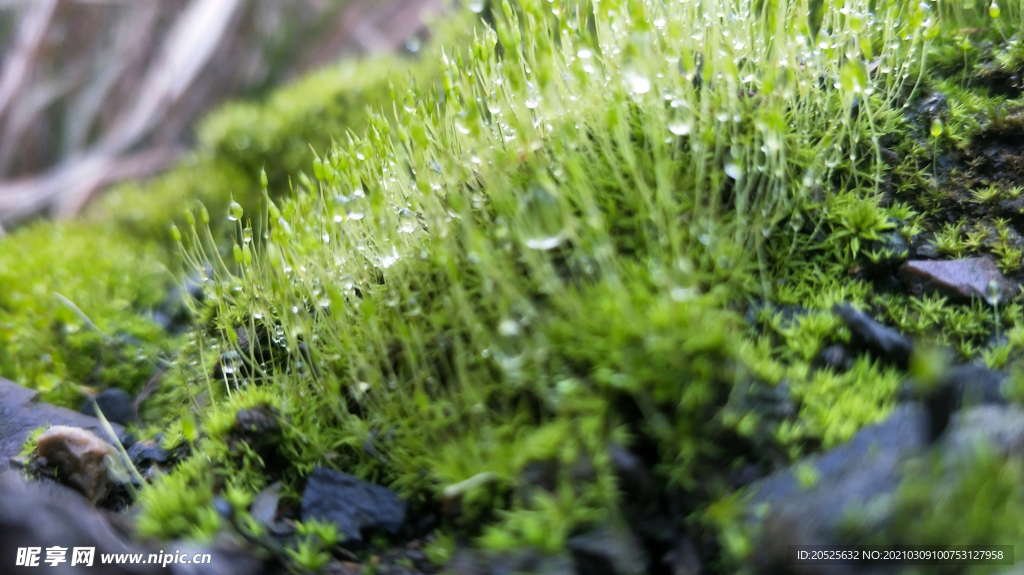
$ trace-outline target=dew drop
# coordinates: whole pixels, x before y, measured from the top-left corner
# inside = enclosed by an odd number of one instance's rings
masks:
[[[564,242],[568,234],[566,229],[561,207],[557,198],[553,193],[543,186],[536,183],[522,199],[519,209],[519,230],[523,243],[527,248],[537,250],[551,250]]]
[[[499,325],[498,330],[500,335],[507,337],[513,337],[519,334],[520,330],[520,325],[515,321],[511,319],[504,319]]]
[[[692,127],[690,122],[679,120],[668,123],[668,128],[671,133],[680,136],[690,134]]]
[[[399,253],[398,253],[396,248],[392,246],[391,254],[381,257],[380,262],[382,268],[388,268],[400,259]]]
[[[241,205],[234,201],[229,204],[227,219],[231,221],[238,221],[243,215],[243,209]]]
[[[651,87],[650,80],[644,76],[633,71],[628,71],[623,74],[623,78],[627,84],[630,90],[630,92],[636,95],[641,95],[650,91]]]
[[[997,280],[993,279],[987,283],[985,293],[986,301],[993,307],[997,306],[1000,302],[1000,286]]]

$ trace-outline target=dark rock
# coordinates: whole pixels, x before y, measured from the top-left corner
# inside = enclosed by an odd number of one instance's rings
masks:
[[[947,97],[942,93],[937,91],[922,97],[921,101],[917,105],[917,112],[933,118],[947,107]]]
[[[166,464],[172,460],[171,453],[164,449],[154,440],[146,440],[137,443],[127,450],[128,455],[134,465],[141,470],[155,464]]]
[[[776,384],[772,384],[759,381],[748,382],[744,381],[735,385],[729,401],[729,407],[743,413],[753,411],[763,418],[772,421],[778,421],[792,417],[796,414],[796,406],[790,393],[788,380],[784,379]]]
[[[939,261],[921,260],[906,261],[899,269],[899,274],[908,285],[911,292],[918,295],[934,291],[958,301],[965,301],[975,297],[985,300],[990,282],[994,282],[999,297],[1004,301],[1013,295],[1012,285],[1004,279],[996,264],[989,258],[978,257],[964,259]]]
[[[123,474],[109,467],[118,463],[118,453],[115,448],[92,432],[84,429],[65,426],[53,426],[37,438],[38,459],[46,461],[42,465],[53,468],[59,481],[80,492],[94,505],[106,498],[114,489],[118,476]]]
[[[279,449],[282,439],[282,431],[279,419],[280,415],[276,408],[265,403],[252,408],[239,410],[236,415],[235,424],[228,433],[228,444],[232,451],[238,452],[243,443],[263,460],[265,469],[270,476],[277,477],[287,467],[288,461],[281,453]]]
[[[116,565],[100,563],[100,555],[110,553],[136,553],[141,551],[130,546],[116,534],[101,512],[92,507],[82,495],[68,488],[52,483],[43,484],[37,483],[27,484],[14,472],[0,473],[0,565],[3,572],[17,572],[16,561],[18,548],[41,547],[38,565],[47,573],[57,575],[72,575],[85,572],[101,575],[135,575],[169,573],[157,565],[133,564]],[[93,566],[70,565],[74,547],[95,547]],[[52,566],[44,562],[46,555],[45,547],[59,546],[67,549],[66,562]]]
[[[888,165],[892,167],[896,167],[901,163],[902,159],[899,153],[892,149],[883,147],[884,148],[880,148],[880,153],[883,161]]]
[[[538,489],[552,493],[557,489],[559,470],[560,466],[556,459],[529,461],[524,465],[517,482],[518,488],[522,496],[527,499]]]
[[[847,371],[852,367],[855,358],[845,346],[841,344],[835,344],[829,346],[823,347],[816,355],[812,362],[812,366],[819,368],[828,368],[840,373]]]
[[[255,521],[262,525],[269,525],[273,523],[277,515],[277,511],[280,498],[280,492],[281,486],[280,482],[275,482],[274,484],[262,490],[256,497],[250,507],[250,514]]]
[[[193,557],[197,555],[210,554],[211,561],[207,563],[183,563],[167,564],[167,575],[260,575],[270,571],[264,569],[261,561],[255,557],[250,550],[233,546],[204,547],[190,542],[172,543],[169,547],[180,553],[189,557]]]
[[[23,569],[16,566],[19,548],[40,547],[38,568],[52,575],[73,575],[85,573],[103,575],[259,575],[271,572],[248,550],[229,545],[202,546],[192,542],[169,542],[159,547],[135,546],[128,542],[113,524],[124,522],[125,515],[107,513],[95,508],[78,492],[53,482],[25,482],[17,472],[9,471],[0,475],[0,573],[30,572],[31,567]],[[198,564],[169,563],[165,566],[146,563],[151,553],[159,556],[160,552],[184,555],[190,558],[198,554],[209,554],[211,562]],[[100,557],[107,554],[143,554],[143,563],[103,564]],[[94,549],[92,566],[70,565],[75,547]],[[52,566],[46,562],[46,547],[58,546],[66,549],[65,562]]]
[[[134,407],[134,401],[130,394],[120,388],[110,388],[93,397],[87,397],[83,402],[79,411],[84,414],[95,417],[96,413],[95,408],[98,407],[108,421],[117,423],[121,425],[126,425],[137,419]]]
[[[662,491],[649,466],[643,459],[624,447],[613,444],[607,449],[615,474],[618,486],[623,495],[623,508],[627,523],[635,533],[646,540],[660,541],[664,543],[672,539],[675,531],[675,526],[660,498]]]
[[[880,240],[874,240],[868,243],[866,251],[878,253],[880,257],[878,261],[874,263],[875,265],[888,268],[894,267],[904,261],[909,257],[910,245],[904,237],[899,231],[892,231],[881,234]]]
[[[126,450],[131,461],[134,466],[145,480],[152,481],[165,474],[171,472],[178,463],[188,458],[191,454],[191,446],[187,441],[183,440],[176,446],[170,450],[163,448],[157,438],[136,443],[133,447]]]
[[[911,250],[911,256],[917,259],[925,259],[929,260],[933,259],[937,259],[942,256],[937,247],[927,239],[923,233],[914,240]]]
[[[639,575],[646,573],[647,561],[645,554],[635,537],[628,530],[615,530],[603,528],[573,537],[567,541],[567,546],[572,554],[577,573],[591,575]]]
[[[727,473],[726,478],[730,485],[735,489],[739,489],[750,485],[762,478],[767,474],[762,465],[751,463],[747,463],[731,468]]]
[[[753,495],[747,509],[751,521],[759,525],[758,536],[752,547],[754,551],[747,561],[747,568],[754,573],[812,573],[816,574],[853,573],[860,575],[877,572],[858,566],[802,566],[805,570],[796,571],[788,564],[787,549],[789,545],[834,545],[853,544],[893,534],[896,509],[894,494],[907,474],[931,473],[933,458],[943,465],[942,478],[949,480],[969,471],[981,446],[992,449],[1000,456],[1024,456],[1024,409],[1017,406],[984,405],[965,409],[952,417],[949,428],[940,442],[930,446],[927,439],[927,415],[919,405],[901,405],[885,422],[862,430],[849,442],[819,456],[807,458],[798,465],[813,467],[819,477],[812,486],[804,488],[798,483],[796,466],[775,474],[752,488]],[[925,465],[903,465],[914,458]],[[934,497],[946,496],[940,491]]]
[[[746,321],[752,325],[759,325],[758,318],[763,310],[769,310],[772,314],[777,313],[781,315],[782,323],[783,326],[788,326],[795,320],[811,312],[812,311],[801,306],[777,306],[769,302],[757,301],[749,306],[744,316]]]
[[[964,459],[976,449],[980,441],[984,441],[1001,456],[1024,455],[1024,409],[1018,406],[984,405],[965,409],[956,415],[951,423],[949,431],[943,441],[942,450],[950,460]]]
[[[175,334],[182,333],[188,329],[192,322],[192,318],[189,309],[189,299],[196,303],[201,303],[205,297],[203,290],[204,276],[198,273],[193,273],[180,285],[176,285],[169,291],[167,296],[153,315],[153,321],[170,333]],[[205,266],[206,277],[212,277],[213,272],[211,266]]]
[[[126,432],[119,436],[118,440],[125,449],[127,450],[134,446],[138,442],[137,438],[134,434],[130,432]]]
[[[351,475],[320,467],[313,470],[303,494],[301,520],[318,519],[335,523],[346,540],[347,545],[362,542],[364,532],[379,531],[395,536],[399,534],[406,522],[407,516],[407,504],[390,489],[363,481]]]
[[[691,539],[687,538],[682,538],[662,557],[662,564],[668,569],[669,575],[701,575],[702,571],[700,556],[695,545]]]
[[[907,368],[912,349],[912,342],[894,329],[884,326],[864,313],[857,310],[848,305],[844,304],[834,306],[833,310],[844,322],[851,333],[850,346],[855,351],[867,351],[876,359],[903,369]]]
[[[37,403],[37,392],[20,386],[9,381],[0,379],[0,472],[8,470],[10,458],[17,456],[30,433],[37,428],[53,425],[64,425],[86,429],[112,442],[124,431],[122,425],[111,423],[115,436],[109,437],[99,420],[74,411],[43,403]]]
[[[1006,399],[1002,393],[1002,385],[1007,376],[1000,372],[992,370],[984,366],[973,364],[952,367],[943,377],[943,381],[956,388],[959,393],[960,405],[985,404],[1006,404]]]
[[[1006,375],[979,365],[967,364],[948,369],[934,386],[924,387],[912,383],[901,391],[901,399],[921,400],[928,412],[929,426],[929,436],[931,441],[938,439],[946,429],[952,414],[965,406],[988,404],[1007,404],[1006,399],[1002,392],[1002,385]]]
[[[547,556],[528,550],[500,553],[476,550],[460,549],[446,567],[446,572],[455,575],[515,575],[528,573],[535,575],[583,575],[574,570],[572,559],[566,555]]]
[[[758,573],[788,572],[787,545],[838,544],[844,541],[843,534],[851,527],[846,512],[864,508],[877,497],[894,493],[900,482],[901,463],[925,450],[928,445],[926,414],[921,407],[909,404],[900,406],[883,422],[864,428],[849,441],[821,455],[810,457],[789,468],[781,470],[751,487],[752,497],[747,508],[752,521],[756,522],[761,506],[767,506],[760,537],[753,547],[754,552],[749,559],[749,565],[758,567]],[[801,468],[812,469],[817,478],[813,485],[804,487],[798,479]],[[867,530],[870,526],[857,525]]]

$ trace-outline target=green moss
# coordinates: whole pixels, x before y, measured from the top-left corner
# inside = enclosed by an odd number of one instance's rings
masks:
[[[213,478],[202,458],[192,458],[176,468],[173,473],[161,476],[151,487],[142,491],[139,502],[145,512],[140,515],[136,524],[138,535],[144,538],[155,537],[166,539],[185,537],[203,540],[210,540],[220,528],[221,520],[213,505]]]
[[[1013,545],[1013,556],[1017,558],[1024,548],[1024,468],[1019,456],[1006,457],[983,445],[955,468],[938,461],[913,461],[896,495],[892,523],[868,537],[871,543],[890,545]],[[988,573],[1001,571],[993,566],[957,567],[931,567],[907,571],[911,573]]]
[[[213,213],[224,213],[233,198],[248,210],[258,209],[261,189],[269,187],[277,196],[295,188],[312,189],[312,150],[323,150],[350,131],[359,132],[365,128],[368,109],[391,111],[393,83],[403,88],[406,77],[427,83],[437,66],[435,58],[438,43],[459,38],[464,34],[466,18],[456,18],[451,22],[434,28],[436,39],[415,58],[382,55],[362,60],[348,60],[315,72],[256,101],[229,103],[205,117],[197,129],[198,146],[175,168],[148,181],[125,183],[107,193],[90,211],[89,218],[122,228],[135,237],[151,239],[169,248],[168,255],[173,255],[173,241],[167,231],[172,220],[182,224],[183,211],[201,202]],[[226,225],[214,225],[215,236],[219,238]],[[261,183],[261,172],[268,176],[267,185]]]
[[[870,286],[842,282],[826,267],[851,265],[890,225],[891,214],[909,217],[905,206],[882,207],[876,185],[880,167],[871,137],[896,125],[892,107],[919,44],[897,41],[893,11],[873,25],[895,75],[869,98],[861,65],[803,49],[799,3],[764,12],[765,28],[730,28],[729,18],[696,27],[705,6],[635,2],[591,14],[593,30],[551,18],[546,2],[505,5],[492,30],[479,30],[472,43],[445,52],[439,94],[412,88],[396,97],[397,123],[373,113],[365,136],[351,135],[312,161],[314,182],[285,199],[248,212],[254,227],[269,227],[266,239],[234,247],[234,261],[214,268],[215,313],[207,323],[210,349],[247,351],[237,344],[236,325],[266,331],[291,357],[259,366],[259,379],[279,391],[282,417],[289,421],[290,478],[302,477],[314,464],[340,466],[393,486],[415,501],[457,497],[456,524],[468,528],[491,517],[480,542],[491,547],[539,546],[556,553],[569,533],[616,514],[618,493],[607,457],[609,443],[651,442],[657,447],[659,480],[693,490],[741,455],[718,441],[735,431],[757,429],[743,416],[728,421],[719,414],[736,383],[792,375],[794,392],[804,405],[799,419],[776,433],[779,444],[797,446],[808,437],[831,445],[884,414],[899,379],[864,361],[852,373],[835,377],[808,372],[807,362],[837,323],[820,315],[786,332],[789,366],[778,363],[771,346],[746,341],[740,316],[725,308],[752,295],[772,295],[772,277],[806,275],[807,251],[822,254],[808,264],[819,270],[789,293],[813,292],[816,306],[866,297]],[[794,214],[811,213],[820,188],[828,188],[825,246],[807,242]],[[202,225],[181,235],[188,265],[213,259]],[[859,49],[849,25],[828,11],[822,24],[839,41]],[[553,466],[555,483],[531,489],[523,473],[536,462]],[[237,465],[211,441],[199,449],[225,471]],[[189,382],[190,396],[222,394],[205,377]],[[705,50],[705,42],[720,43],[726,32],[740,37],[729,51]],[[820,75],[835,79],[841,90],[821,90]],[[768,35],[792,39],[764,50]],[[583,461],[590,471],[581,477],[569,472]],[[862,113],[849,117],[858,90]]]
[[[609,457],[610,445],[642,446],[651,451],[658,484],[687,494],[690,527],[712,528],[728,553],[743,557],[751,541],[735,524],[741,504],[729,494],[723,471],[749,462],[772,464],[839,443],[886,415],[907,375],[861,357],[843,374],[811,365],[821,348],[849,336],[830,311],[835,303],[849,302],[926,343],[951,345],[962,355],[1017,369],[1024,338],[1021,302],[959,304],[882,289],[872,279],[891,257],[885,238],[935,233],[934,244],[946,255],[995,254],[1008,274],[1019,269],[1020,249],[1009,221],[970,222],[938,180],[964,183],[936,158],[961,153],[991,125],[1012,126],[992,94],[977,93],[948,46],[965,22],[985,29],[965,60],[1017,67],[1005,28],[1024,19],[1017,6],[1008,6],[995,24],[947,3],[888,2],[868,19],[869,3],[856,1],[814,12],[804,0],[748,5],[721,0],[682,3],[602,1],[600,5],[525,0],[493,6],[492,27],[479,26],[402,83],[393,60],[381,59],[325,71],[259,103],[233,105],[204,123],[195,157],[169,176],[113,194],[95,214],[138,237],[168,229],[172,213],[187,210],[175,233],[158,240],[179,250],[182,269],[210,274],[204,304],[191,303],[198,321],[154,400],[169,445],[192,441],[197,454],[172,475],[145,490],[139,529],[147,536],[209,535],[219,527],[210,505],[216,493],[254,494],[274,473],[292,503],[313,467],[325,464],[395,488],[415,506],[441,506],[448,539],[432,555],[448,558],[456,536],[493,549],[528,547],[559,554],[569,535],[623,517],[621,493]],[[272,454],[237,437],[238,412],[272,405],[279,430]],[[958,96],[934,136],[929,115],[911,105],[936,86]],[[982,211],[1017,192],[990,181],[961,197]],[[808,309],[797,320],[768,305],[751,327],[741,315],[754,298]],[[291,559],[308,567],[324,559],[316,542],[307,542]],[[999,348],[987,345],[993,327],[1011,334]],[[758,403],[762,391],[778,404],[777,416]],[[939,62],[940,75],[925,74],[929,59]],[[890,145],[901,159],[886,167]]]
[[[0,375],[39,390],[44,400],[78,408],[82,385],[99,390],[116,386],[135,394],[157,370],[157,362],[176,348],[175,339],[166,335],[146,314],[164,298],[165,288],[172,279],[147,246],[134,244],[125,237],[91,224],[35,224],[0,240]]]

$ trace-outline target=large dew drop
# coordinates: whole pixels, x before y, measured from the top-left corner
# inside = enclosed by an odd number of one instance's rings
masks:
[[[681,120],[676,120],[668,123],[668,128],[671,133],[678,136],[688,135],[691,131],[692,127],[690,122]]]
[[[520,202],[518,222],[520,237],[527,248],[537,250],[551,250],[564,242],[568,235],[561,207],[557,198],[551,191],[540,185],[534,184]]]
[[[744,171],[742,167],[738,164],[733,161],[729,161],[724,167],[724,171],[726,175],[735,180],[739,180],[743,175]]]
[[[632,71],[628,71],[623,74],[623,78],[627,84],[630,90],[630,92],[636,95],[641,95],[650,91],[651,87],[651,83],[649,79],[642,75]]]
[[[243,209],[241,205],[236,202],[232,201],[228,208],[228,212],[227,219],[231,221],[237,221],[242,218],[243,214]]]

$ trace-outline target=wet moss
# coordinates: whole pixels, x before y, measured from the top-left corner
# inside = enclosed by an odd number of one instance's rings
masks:
[[[750,542],[739,527],[733,470],[750,467],[767,471],[839,442],[886,416],[908,374],[862,356],[844,370],[822,369],[812,361],[823,348],[849,339],[831,306],[850,302],[920,341],[954,347],[961,357],[1019,370],[1024,327],[1020,301],[955,303],[934,295],[912,296],[892,279],[895,266],[915,246],[930,243],[944,256],[993,254],[1009,277],[1019,279],[1021,244],[1016,233],[1013,150],[1002,135],[1018,125],[1011,78],[1019,66],[1019,6],[1006,6],[998,19],[953,3],[855,2],[814,12],[807,2],[601,2],[599,12],[589,4],[526,0],[494,4],[471,38],[449,44],[426,75],[388,89],[387,59],[359,65],[354,85],[337,70],[322,73],[261,103],[234,105],[205,124],[195,160],[145,188],[158,193],[151,212],[141,190],[116,192],[96,213],[135,233],[167,228],[169,206],[183,201],[192,212],[162,244],[178,251],[182,270],[200,272],[206,298],[191,304],[198,322],[153,401],[170,443],[194,441],[197,457],[143,493],[141,522],[147,535],[167,537],[215,532],[212,497],[229,489],[252,496],[271,478],[282,478],[284,500],[293,503],[314,466],[332,466],[397,489],[414,507],[439,512],[447,539],[433,554],[448,557],[456,539],[495,549],[533,547],[557,555],[571,535],[630,516],[627,489],[609,452],[622,445],[653,470],[652,490],[671,501],[670,526],[701,534],[715,557],[742,556]],[[273,405],[275,445],[254,447],[237,433],[238,418]],[[743,316],[760,299],[762,311]]]
[[[556,553],[569,535],[623,512],[607,451],[609,444],[651,445],[659,480],[699,500],[729,489],[719,470],[759,459],[754,446],[767,443],[796,457],[803,448],[838,442],[885,414],[900,377],[867,362],[833,379],[807,369],[815,347],[834,331],[835,321],[817,315],[789,330],[781,350],[743,338],[748,328],[731,308],[756,295],[797,299],[804,290],[815,307],[868,296],[869,282],[845,282],[831,270],[855,265],[907,209],[884,204],[876,179],[882,168],[872,137],[898,125],[895,105],[920,43],[897,42],[887,54],[891,78],[875,94],[865,94],[866,70],[824,51],[805,51],[785,6],[762,14],[768,29],[795,40],[764,57],[765,29],[744,30],[737,57],[702,51],[688,26],[704,19],[703,6],[636,3],[593,15],[597,34],[585,26],[565,27],[536,1],[504,6],[492,29],[480,28],[472,42],[446,51],[441,67],[441,93],[412,88],[396,95],[396,124],[375,113],[364,136],[351,135],[314,159],[312,188],[248,211],[253,226],[270,230],[265,240],[237,246],[226,265],[215,265],[210,293],[218,305],[207,345],[241,353],[234,325],[262,317],[292,359],[258,374],[262,387],[280,390],[279,410],[298,439],[290,456],[297,478],[316,465],[340,466],[392,486],[415,501],[459,503],[449,520],[493,548],[539,546]],[[722,414],[735,386],[758,379],[773,387],[787,376],[802,408],[777,426],[771,439],[756,437],[758,413]],[[181,234],[186,263],[212,261],[201,227]],[[823,25],[840,45],[858,46],[848,23],[829,11]],[[544,486],[523,490],[534,463],[555,469]],[[718,43],[730,25],[713,17],[699,35]],[[898,39],[882,22],[897,12],[880,16],[875,29],[883,43]],[[188,384],[195,394],[221,395],[202,377]],[[234,469],[231,459],[216,455],[215,466]],[[801,219],[825,236],[811,240]],[[821,77],[833,78],[837,89],[820,88]],[[790,287],[773,287],[776,278],[793,278]],[[572,475],[582,458],[591,472]],[[919,6],[899,5],[917,18]]]

